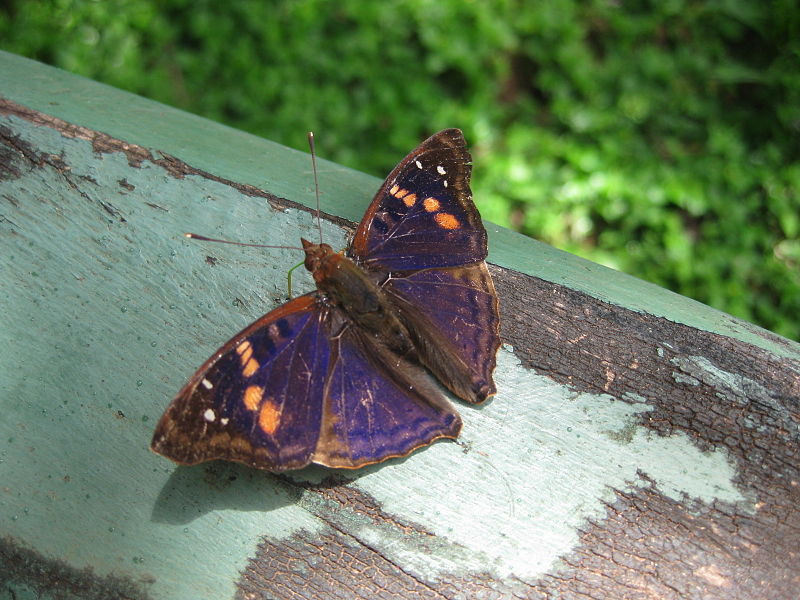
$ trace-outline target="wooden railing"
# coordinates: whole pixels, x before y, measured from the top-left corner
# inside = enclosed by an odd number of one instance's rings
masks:
[[[278,476],[224,463],[180,469],[147,449],[154,425],[167,403],[197,366],[229,335],[286,299],[285,272],[301,258],[293,252],[204,245],[183,239],[184,230],[262,243],[296,245],[300,235],[314,236],[313,187],[307,155],[13,55],[0,53],[0,290],[0,582],[11,594],[68,592],[79,598],[507,598],[797,598],[800,594],[800,345],[668,291],[490,225],[490,263],[500,299],[504,347],[498,352],[497,396],[486,408],[458,407],[466,425],[457,443],[438,443],[407,458],[353,472],[310,469]],[[320,174],[326,242],[343,247],[380,181],[323,161]]]

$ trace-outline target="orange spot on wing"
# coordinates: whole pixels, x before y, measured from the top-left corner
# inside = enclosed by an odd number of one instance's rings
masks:
[[[428,212],[433,212],[437,211],[440,207],[440,203],[437,199],[432,197],[428,197],[423,201],[423,205],[424,209]]]
[[[249,377],[253,375],[257,371],[260,366],[258,362],[254,359],[250,358],[243,366],[243,373],[245,377]]]
[[[241,363],[243,366],[249,362],[252,356],[253,352],[252,345],[246,340],[236,347],[236,352],[239,354]]]
[[[247,409],[253,411],[257,410],[263,395],[263,388],[259,386],[250,386],[245,389],[243,399],[243,403]]]
[[[451,230],[457,229],[461,226],[458,220],[454,215],[447,213],[437,213],[434,217],[434,219],[439,226],[444,229]]]
[[[416,200],[416,194],[412,193],[404,197],[403,200],[404,204],[409,207],[413,206]]]
[[[396,197],[401,199],[407,195],[408,195],[409,191],[410,190],[404,189],[400,189],[399,191],[395,193]]]
[[[261,407],[258,420],[261,430],[270,435],[274,434],[280,423],[281,413],[279,409],[271,399],[267,399]]]
[[[235,349],[240,358],[240,360],[243,370],[243,374],[247,377],[252,376],[258,369],[260,365],[256,360],[252,358],[253,353],[253,349],[249,341],[245,340],[239,344]]]

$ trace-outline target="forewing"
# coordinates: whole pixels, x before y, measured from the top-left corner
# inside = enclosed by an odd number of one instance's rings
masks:
[[[330,373],[325,392],[322,430],[314,462],[333,467],[354,468],[384,460],[391,457],[403,456],[439,438],[456,438],[461,428],[460,417],[426,371],[394,354],[373,337],[347,325],[340,334],[332,338]]]
[[[230,460],[273,471],[299,468],[309,463],[318,442],[322,413],[322,397],[330,354],[330,347],[320,308],[313,293],[295,299],[269,313],[235,336],[207,361],[182,389],[163,415],[155,431],[151,447],[154,451],[182,464],[193,464],[214,459]]]
[[[402,275],[395,274],[384,284],[384,289],[413,338],[415,348],[424,364],[456,395],[469,402],[479,403],[496,392],[492,376],[500,343],[498,301],[486,264],[482,262],[477,264],[443,269],[430,269]]]
[[[422,268],[455,266],[482,261],[487,255],[486,233],[472,200],[469,184],[471,169],[471,159],[462,134],[458,129],[448,129],[435,134],[413,151],[391,172],[368,208],[354,238],[350,254],[358,263],[370,270],[417,270]]]

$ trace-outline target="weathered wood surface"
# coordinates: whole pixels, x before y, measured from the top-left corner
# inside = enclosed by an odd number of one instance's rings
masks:
[[[798,345],[675,294],[492,227],[490,261],[501,301],[502,335],[495,400],[484,408],[460,407],[465,429],[458,443],[440,443],[402,460],[354,472],[311,469],[280,477],[224,464],[179,469],[146,449],[156,419],[188,375],[229,335],[284,299],[286,270],[299,259],[295,253],[199,245],[180,237],[187,229],[235,239],[292,244],[313,229],[311,179],[306,155],[11,55],[0,53],[0,291],[0,597],[147,598],[797,598],[800,594],[799,428],[800,352]],[[324,162],[321,179],[327,241],[341,246],[380,182]]]

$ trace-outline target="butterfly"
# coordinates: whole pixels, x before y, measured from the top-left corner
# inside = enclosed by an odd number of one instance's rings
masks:
[[[498,299],[486,265],[487,235],[470,194],[471,157],[460,129],[445,129],[423,142],[393,169],[369,206],[346,253],[336,253],[329,245],[302,240],[306,268],[312,273],[317,290],[295,298],[252,323],[217,350],[190,379],[167,408],[155,429],[151,449],[183,465],[218,459],[231,460],[277,473],[313,463],[330,467],[355,468],[407,454],[440,438],[457,438],[462,420],[438,384],[469,403],[481,403],[497,391],[492,377],[499,340]]]

